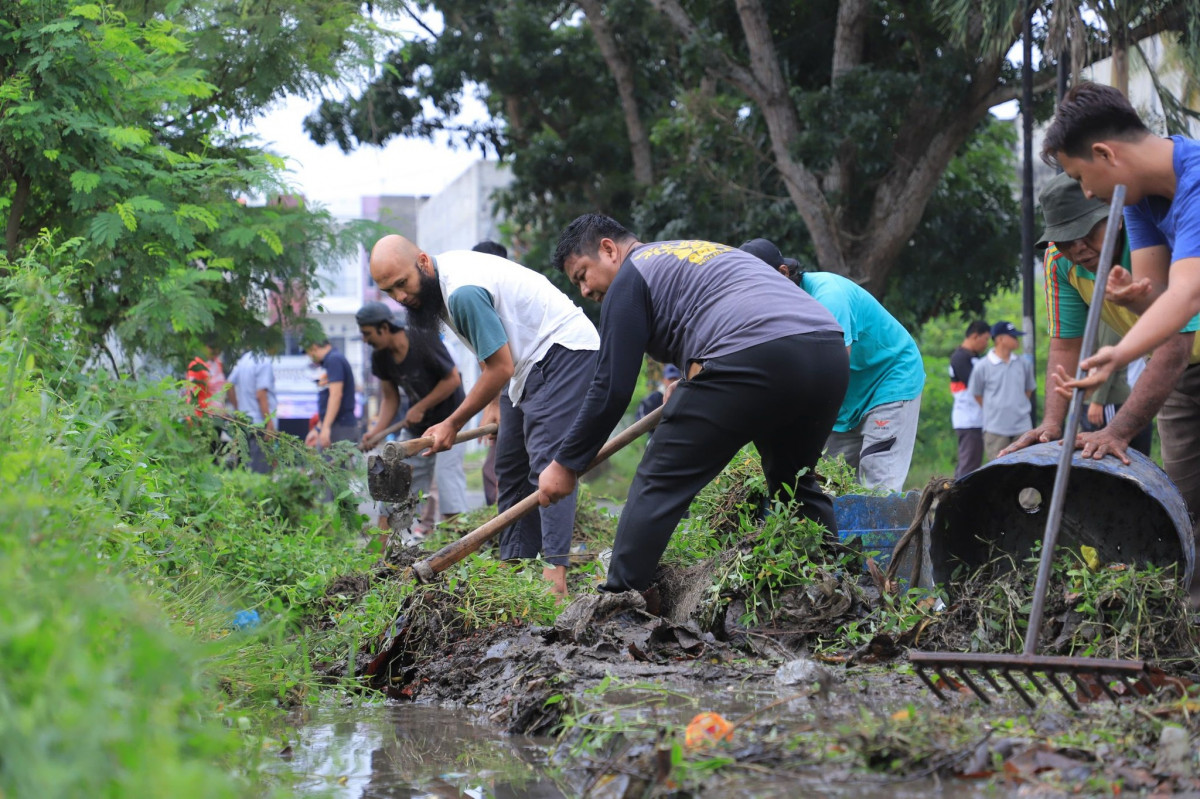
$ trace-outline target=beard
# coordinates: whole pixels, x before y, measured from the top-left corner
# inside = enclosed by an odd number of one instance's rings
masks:
[[[437,276],[420,273],[419,294],[419,306],[407,308],[409,321],[413,326],[428,331],[436,331],[443,318],[446,306]]]

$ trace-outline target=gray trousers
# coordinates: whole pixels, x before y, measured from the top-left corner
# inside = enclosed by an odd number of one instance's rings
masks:
[[[411,490],[414,495],[419,493],[429,494],[432,482],[436,474],[438,490],[438,512],[443,516],[453,515],[467,511],[466,484],[463,462],[464,445],[457,445],[448,450],[429,457],[418,454],[404,461],[412,468],[412,485]],[[417,437],[406,429],[401,432],[400,440],[407,441]]]
[[[498,510],[502,513],[536,490],[540,473],[554,460],[558,449],[581,407],[595,370],[595,351],[571,350],[556,344],[532,370],[526,382],[520,405],[515,407],[504,393],[500,399],[500,426],[496,443],[495,467],[498,486]],[[568,566],[576,505],[576,491],[560,501],[531,513],[503,530],[500,535],[500,555],[502,559],[535,558],[540,552],[544,560],[554,566]]]
[[[921,398],[919,394],[915,399],[884,403],[870,409],[857,427],[849,431],[831,433],[826,445],[828,456],[844,455],[848,465],[856,469],[859,482],[867,488],[883,488],[896,492],[902,492],[910,466],[918,426]]]

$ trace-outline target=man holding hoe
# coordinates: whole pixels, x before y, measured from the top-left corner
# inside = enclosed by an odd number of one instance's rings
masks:
[[[561,233],[553,261],[588,298],[602,303],[600,350],[587,398],[553,460],[539,476],[540,500],[545,506],[573,494],[579,474],[596,455],[628,406],[645,354],[680,368],[687,378],[674,384],[664,404],[661,422],[647,446],[619,520],[605,591],[648,590],[663,551],[692,498],[750,441],[757,445],[771,494],[786,501],[793,490],[802,514],[837,532],[832,503],[819,487],[813,470],[836,419],[847,386],[849,367],[841,329],[829,312],[780,273],[764,267],[757,257],[725,245],[701,241],[671,241],[643,244],[615,220],[597,213],[578,217]]]
[[[459,430],[473,417],[485,409],[484,423],[499,421],[496,463],[501,513],[537,489],[537,475],[550,463],[583,400],[594,366],[599,340],[594,327],[578,307],[541,274],[497,256],[473,251],[452,251],[433,257],[402,236],[392,235],[379,239],[372,251],[369,269],[380,290],[407,308],[411,326],[434,331],[442,321],[480,358],[481,376],[459,406],[446,418],[424,431],[435,442],[427,455],[449,450]],[[575,493],[573,489],[561,504],[524,517],[501,533],[501,557],[507,559],[542,557],[549,564],[542,573],[560,595],[566,594],[566,576],[575,512]]]

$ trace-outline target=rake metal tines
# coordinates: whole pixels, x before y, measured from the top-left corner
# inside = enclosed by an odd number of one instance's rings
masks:
[[[1063,697],[1074,710],[1081,710],[1075,697],[1062,682],[1060,675],[1069,675],[1079,686],[1096,687],[1115,702],[1119,698],[1109,685],[1109,681],[1118,681],[1125,687],[1124,696],[1153,693],[1154,687],[1147,664],[1142,661],[1101,659],[1097,658],[979,653],[946,653],[909,651],[909,660],[922,680],[942,702],[948,699],[925,671],[930,670],[937,674],[946,686],[956,682],[947,675],[951,670],[960,682],[967,686],[985,703],[991,704],[991,699],[983,688],[971,676],[968,670],[978,672],[997,693],[1003,693],[1002,684],[996,679],[996,673],[1033,709],[1036,701],[1013,674],[1018,673],[1038,692],[1044,695],[1049,693],[1038,674]],[[1088,691],[1093,696],[1097,695],[1095,691]]]

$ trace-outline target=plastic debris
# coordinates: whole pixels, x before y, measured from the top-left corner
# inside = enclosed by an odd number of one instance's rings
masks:
[[[685,730],[685,744],[689,747],[694,747],[716,743],[720,741],[732,741],[733,735],[733,725],[718,713],[706,712],[694,717]]]

